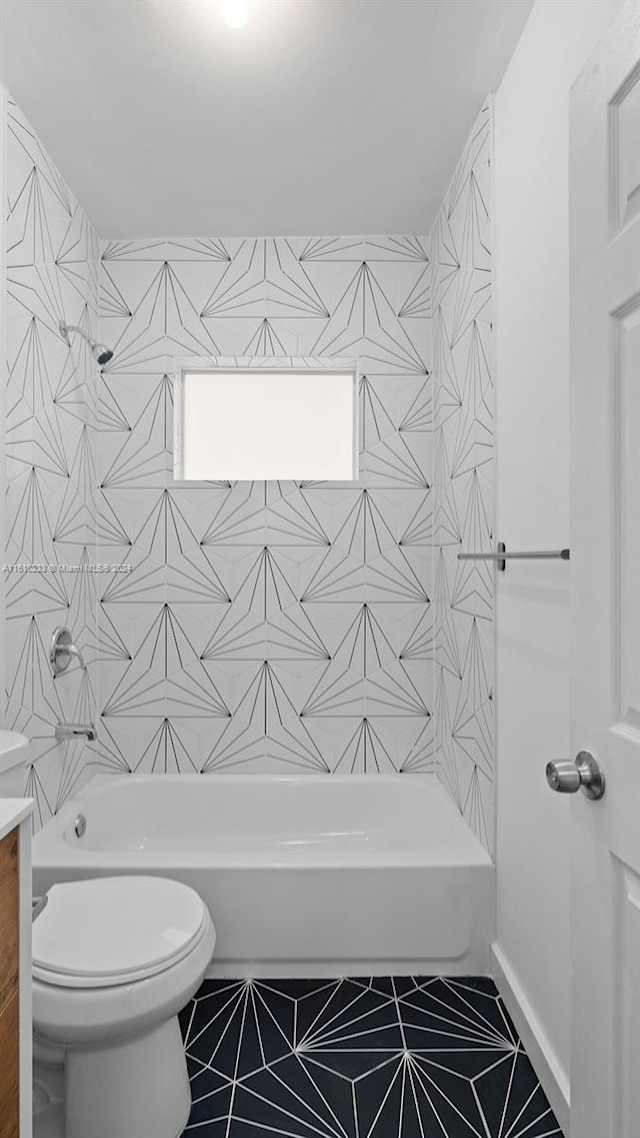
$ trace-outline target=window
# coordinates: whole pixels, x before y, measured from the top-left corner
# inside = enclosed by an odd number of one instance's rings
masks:
[[[352,480],[357,478],[357,402],[356,379],[354,371],[272,371],[256,368],[197,371],[183,368],[178,380],[174,477],[181,480]]]

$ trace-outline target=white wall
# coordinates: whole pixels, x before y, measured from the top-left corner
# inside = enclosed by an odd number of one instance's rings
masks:
[[[495,231],[497,463],[497,538],[516,548],[548,548],[569,545],[568,99],[571,85],[613,17],[620,0],[538,0],[495,99]],[[522,1000],[527,1001],[548,1058],[562,1082],[569,1068],[570,1031],[569,983],[569,802],[547,789],[543,770],[548,759],[569,754],[568,626],[570,568],[564,564],[531,562],[508,568],[497,584],[496,599],[498,949]]]

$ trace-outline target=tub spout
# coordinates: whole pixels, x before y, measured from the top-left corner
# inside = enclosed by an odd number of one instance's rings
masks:
[[[58,741],[67,740],[80,737],[86,737],[88,741],[95,741],[97,738],[97,731],[93,724],[86,725],[67,723],[58,723],[55,729],[55,736]]]

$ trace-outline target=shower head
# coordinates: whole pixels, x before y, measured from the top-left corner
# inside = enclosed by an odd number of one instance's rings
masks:
[[[92,352],[100,366],[103,366],[110,361],[113,356],[113,352],[102,344],[92,343],[91,348]]]
[[[104,366],[110,361],[113,356],[113,352],[104,345],[95,341],[82,329],[78,326],[71,325],[67,325],[65,321],[60,320],[59,325],[60,334],[69,346],[70,344],[70,332],[77,332],[89,345],[92,353],[97,362],[100,366]]]

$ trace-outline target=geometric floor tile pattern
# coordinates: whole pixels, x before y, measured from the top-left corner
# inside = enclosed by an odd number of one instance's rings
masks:
[[[561,1131],[493,982],[485,977],[389,977],[334,980],[207,980],[180,1016],[194,1101],[184,1138],[484,1138],[562,1138]]]

